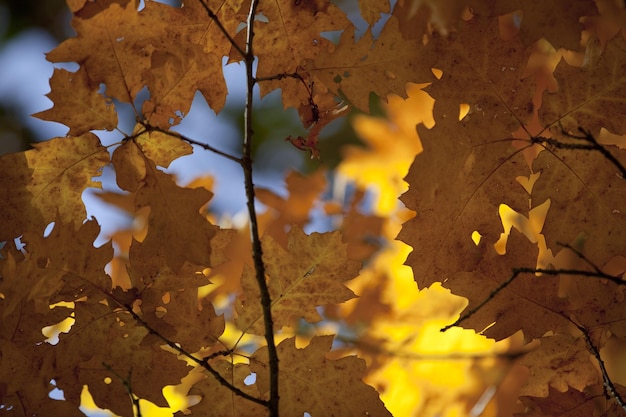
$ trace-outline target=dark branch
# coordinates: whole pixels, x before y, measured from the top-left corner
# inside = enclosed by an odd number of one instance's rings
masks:
[[[147,132],[154,131],[158,132],[177,138],[181,140],[200,147],[204,149],[215,153],[239,164],[240,166],[242,163],[242,159],[238,157],[232,155],[218,149],[210,145],[190,138],[177,132],[163,129],[161,128],[145,124],[144,125]]]
[[[626,404],[610,378],[607,371],[598,349],[593,343],[589,334],[588,330],[570,319],[569,321],[575,325],[582,333],[585,339],[588,348],[597,360],[599,364],[600,369],[603,380],[603,385],[606,396],[614,398],[617,404],[626,412]]]
[[[244,56],[245,60],[247,92],[244,119],[244,133],[242,164],[244,174],[245,188],[248,212],[250,220],[250,230],[251,234],[253,258],[255,270],[255,277],[259,288],[264,322],[264,334],[267,345],[269,361],[270,397],[267,405],[270,417],[279,417],[279,398],[278,383],[279,373],[278,356],[274,338],[274,332],[271,308],[271,298],[265,278],[265,267],[262,255],[262,246],[260,238],[255,207],[255,193],[253,179],[252,146],[252,141],[254,133],[252,127],[253,93],[256,82],[253,72],[254,54],[253,48],[254,30],[254,21],[259,0],[252,0],[247,20],[247,27],[246,48]]]
[[[483,301],[460,317],[453,323],[442,328],[441,331],[446,331],[453,327],[457,326],[464,321],[468,319],[472,316],[485,305],[492,300],[504,289],[514,281],[520,274],[537,274],[537,273],[554,276],[563,274],[566,275],[575,275],[584,276],[592,278],[606,279],[619,285],[626,285],[626,281],[617,276],[613,276],[600,271],[590,271],[571,269],[553,269],[531,268],[513,268],[511,276],[492,291]]]
[[[201,359],[186,351],[186,350],[162,335],[141,318],[138,314],[133,311],[131,306],[123,305],[123,307],[141,326],[160,339],[168,346],[181,355],[186,357],[202,367],[210,373],[224,386],[240,397],[267,407],[268,406],[268,402],[250,395],[246,393],[226,380],[221,374],[210,366],[208,360],[217,356],[221,353],[229,353],[225,351],[218,352],[206,358]]]
[[[555,147],[555,148],[577,150],[587,150],[599,152],[618,169],[623,179],[626,179],[626,167],[603,146],[598,142],[591,132],[581,127],[577,128],[583,135],[578,135],[572,134],[566,131],[561,126],[561,133],[566,137],[584,142],[582,143],[566,143],[552,138],[540,137],[533,137],[531,140],[532,143],[545,143]]]

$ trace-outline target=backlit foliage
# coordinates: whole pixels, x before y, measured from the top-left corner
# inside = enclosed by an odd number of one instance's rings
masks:
[[[69,136],[38,143],[26,152],[5,155],[0,158],[0,315],[0,415],[81,416],[86,409],[105,409],[117,415],[270,416],[516,416],[626,416],[626,308],[624,278],[626,270],[626,7],[620,0],[535,1],[451,0],[354,1],[368,28],[355,28],[348,1],[306,0],[185,0],[179,7],[148,0],[67,0],[76,34],[46,55],[51,62],[79,64],[75,71],[57,68],[50,79],[52,107],[34,116],[67,125]],[[280,88],[284,107],[296,109],[307,134],[295,133],[284,139],[322,162],[313,173],[286,173],[286,196],[252,186],[253,92],[256,85],[262,97]],[[219,115],[228,94],[222,63],[239,61],[246,69],[247,101],[241,154],[228,154],[213,142],[186,137],[176,130],[198,95]],[[246,178],[249,223],[239,228],[211,213],[213,179],[204,177],[184,186],[167,170],[171,163],[192,153],[214,153],[239,165]],[[324,169],[318,141],[325,125],[347,114],[363,144],[346,146],[338,166]],[[134,220],[131,227],[117,231],[98,247],[99,219],[88,218],[82,197],[87,189]],[[118,118],[125,107],[134,111],[135,126],[126,132]],[[115,173],[116,186],[100,192],[103,168]],[[313,214],[322,212],[330,231],[314,232]],[[99,134],[117,130],[122,140],[103,146]],[[384,115],[368,114],[376,95]],[[254,200],[264,204],[257,216]]]

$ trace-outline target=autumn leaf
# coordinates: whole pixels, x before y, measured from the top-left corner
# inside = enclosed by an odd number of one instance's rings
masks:
[[[558,82],[558,92],[545,94],[540,112],[544,125],[548,128],[552,127],[552,134],[560,133],[559,123],[567,131],[577,134],[579,126],[595,135],[599,134],[600,128],[604,128],[615,134],[621,134],[626,133],[626,83],[626,41],[623,36],[617,35],[608,43],[603,51],[599,41],[591,39],[587,47],[588,60],[581,68],[572,66],[561,60],[554,74]]]
[[[581,18],[585,16],[595,16],[597,12],[594,2],[587,0],[579,0],[573,1],[563,0],[541,5],[531,0],[521,0],[519,6],[522,11],[522,17],[520,29],[520,36],[525,45],[529,45],[543,37],[551,43],[556,49],[563,48],[575,50],[579,48],[582,28]]]
[[[355,277],[359,269],[359,263],[346,257],[346,245],[341,240],[340,232],[305,234],[298,226],[293,226],[288,236],[287,248],[283,248],[269,235],[264,242],[264,261],[267,266],[268,286],[272,302],[272,317],[274,326],[279,329],[283,326],[293,326],[297,319],[302,318],[310,322],[322,320],[315,307],[333,303],[339,303],[354,297],[353,293],[342,283]],[[258,302],[259,292],[253,271],[246,267],[242,279],[243,295],[236,304],[238,316],[236,322],[240,329],[255,334],[264,334],[262,307]]]
[[[33,116],[43,119],[60,122],[70,127],[69,134],[75,136],[81,135],[91,130],[111,130],[116,129],[118,121],[114,106],[110,99],[106,98],[90,85],[85,68],[81,67],[74,73],[61,69],[55,69],[50,81],[51,91],[47,96],[54,102],[54,108],[37,113]]]
[[[17,237],[28,230],[42,232],[51,221],[58,221],[71,224],[78,228],[86,217],[86,211],[80,196],[87,187],[100,188],[100,183],[91,179],[100,175],[100,171],[109,161],[109,154],[94,134],[88,133],[82,136],[73,138],[59,138],[33,145],[34,149],[21,153],[1,156],[0,173],[0,221],[3,227],[0,232],[0,240],[8,240]]]
[[[188,394],[200,396],[202,400],[198,405],[191,408],[193,415],[201,417],[253,417],[265,415],[267,410],[260,404],[241,398],[230,389],[222,384],[213,375],[208,375],[194,385]],[[233,364],[225,360],[215,360],[210,363],[213,369],[223,377],[231,384],[247,394],[255,397],[259,395],[255,385],[244,382],[251,374],[250,365],[243,363],[237,363]]]
[[[460,104],[469,104],[469,111],[462,121],[483,138],[500,139],[508,137],[530,119],[533,109],[532,99],[535,87],[530,78],[521,78],[528,57],[520,40],[516,38],[506,41],[501,38],[497,19],[480,17],[471,20],[460,24],[458,33],[448,39],[437,35],[434,40],[435,46],[434,54],[439,58],[431,65],[443,71],[442,77],[425,90],[435,98],[434,115],[436,121],[459,120]]]
[[[57,382],[58,387],[64,391],[66,400],[79,404],[83,386],[76,381],[83,381],[92,388],[95,402],[102,408],[108,408],[117,413],[123,415],[131,412],[132,403],[128,401],[123,383],[102,364],[109,364],[119,376],[131,377],[137,394],[158,404],[167,404],[160,390],[153,389],[157,385],[178,383],[188,370],[186,364],[175,355],[161,348],[162,342],[148,344],[143,342],[149,332],[146,328],[136,323],[130,314],[120,314],[119,308],[95,302],[77,302],[75,310],[75,322],[74,327],[81,330],[68,335],[61,335],[56,354],[56,374],[54,378]],[[104,377],[110,377],[113,381],[107,385]]]
[[[330,46],[319,54],[316,58],[307,63],[305,68],[317,77],[336,95],[344,94],[356,108],[365,111],[369,109],[369,96],[372,91],[380,97],[385,97],[391,93],[406,97],[405,84],[409,82],[428,82],[434,79],[431,69],[435,60],[433,49],[417,41],[405,41],[399,33],[397,20],[393,16],[386,24],[379,38],[374,41],[370,30],[356,42],[353,29],[345,29],[337,46]]]
[[[330,31],[343,30],[352,25],[344,14],[336,5],[329,2],[318,0],[295,2],[285,2],[277,0],[260,2],[258,12],[263,14],[267,19],[267,23],[258,22],[255,28],[255,36],[254,51],[258,58],[257,78],[261,79],[276,76],[280,74],[292,74],[298,72],[307,60],[313,59],[326,47],[333,44],[321,34]],[[299,108],[301,104],[308,104],[305,87],[299,79],[292,79],[285,82],[274,79],[260,83],[261,96],[281,87],[283,103],[285,107]]]
[[[381,17],[381,13],[390,13],[390,4],[388,0],[384,0],[375,2],[370,2],[366,0],[359,0],[359,8],[361,12],[361,15],[367,23],[371,26],[375,24]]]
[[[361,381],[365,368],[364,360],[352,356],[330,361],[326,356],[332,345],[332,336],[320,336],[312,339],[309,345],[301,350],[295,347],[295,338],[286,339],[277,346],[281,369],[280,374],[282,382],[280,386],[280,413],[286,415],[298,415],[306,413],[313,415],[325,415],[360,416],[365,415],[386,416],[391,415],[385,408],[374,389]],[[266,396],[268,391],[268,359],[267,348],[260,348],[252,357],[250,368],[257,376],[257,385],[262,395]]]
[[[626,209],[624,197],[626,185],[614,166],[606,163],[605,158],[598,152],[590,152],[561,149],[552,149],[541,153],[534,162],[533,169],[541,174],[534,186],[532,192],[533,201],[544,201],[549,198],[552,204],[546,218],[543,230],[548,246],[557,251],[560,243],[572,242],[580,233],[584,233],[584,245],[581,250],[591,259],[601,265],[616,255],[623,255],[626,241]],[[612,149],[611,151],[623,164],[626,160],[626,150]],[[588,203],[582,204],[572,204],[583,201]]]
[[[566,334],[557,334],[541,338],[541,348],[530,351],[522,358],[521,363],[529,368],[532,378],[532,384],[526,383],[522,388],[521,394],[536,397],[546,397],[550,394],[551,388],[565,393],[570,387],[582,391],[588,386],[600,383],[600,378],[596,369],[596,364],[592,362],[584,338],[580,337],[576,338]]]
[[[102,82],[106,87],[106,95],[131,104],[145,85],[150,90],[150,97],[144,104],[142,111],[152,125],[165,128],[180,121],[182,116],[187,113],[196,90],[201,91],[215,112],[219,112],[225,101],[226,87],[221,68],[221,56],[227,55],[230,45],[217,26],[208,17],[200,2],[191,2],[183,8],[176,8],[156,2],[148,2],[141,11],[137,11],[138,3],[134,1],[108,3],[101,0],[87,5],[75,14],[72,24],[77,33],[77,37],[69,39],[47,55],[51,62],[80,62],[85,70],[91,87],[97,90]],[[232,32],[239,22],[236,17],[238,11],[225,7],[218,12]],[[98,54],[91,53],[98,49]]]
[[[548,397],[539,397],[523,396],[519,398],[527,408],[527,412],[522,416],[536,417],[540,417],[548,415],[556,415],[564,417],[572,417],[584,415],[593,415],[596,408],[596,405],[590,396],[572,387],[569,387],[565,392],[561,392],[553,388],[550,388]],[[516,414],[516,416],[521,416],[521,414]]]
[[[148,217],[148,233],[145,239],[140,244],[144,250],[155,256],[163,255],[167,260],[167,264],[174,272],[178,271],[186,260],[198,265],[211,265],[211,240],[215,234],[217,228],[208,222],[205,217],[201,215],[200,209],[213,196],[210,192],[202,188],[189,189],[177,186],[171,176],[156,169],[154,162],[145,158],[146,174],[143,185],[136,191],[135,206],[137,210],[146,207],[150,207],[150,213]],[[184,245],[170,245],[169,242],[180,242],[181,240],[188,243]]]

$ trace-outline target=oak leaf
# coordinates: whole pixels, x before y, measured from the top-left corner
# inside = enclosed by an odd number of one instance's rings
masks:
[[[246,400],[236,394],[231,389],[221,384],[213,375],[208,375],[192,386],[188,395],[197,395],[203,398],[198,405],[191,408],[192,415],[198,417],[256,417],[266,415],[268,409],[257,403]],[[211,367],[235,387],[254,397],[260,397],[255,384],[248,384],[244,381],[251,375],[250,366],[244,363],[231,363],[225,360],[215,360],[210,362]],[[184,413],[177,413],[176,417],[183,417]]]
[[[559,297],[559,281],[557,277],[547,275],[519,274],[509,284],[467,319],[460,324],[464,327],[470,327],[489,337],[499,340],[509,336],[521,329],[528,341],[542,336],[547,332],[565,328],[567,323],[558,313],[566,310],[568,304]],[[461,261],[452,261],[450,267],[451,273],[446,274],[444,285],[454,293],[468,298],[469,303],[464,312],[472,311],[477,305],[490,297],[492,292],[504,282],[512,277],[514,268],[530,264],[532,269],[536,260],[537,246],[516,230],[512,230],[507,243],[507,254],[498,256],[493,246],[481,241],[475,253],[455,254]],[[522,315],[511,315],[510,311],[523,311]]]
[[[321,336],[313,338],[307,347],[298,350],[295,345],[295,338],[286,339],[276,347],[280,364],[280,373],[281,383],[279,387],[280,402],[279,406],[281,415],[295,416],[307,413],[313,416],[317,415],[358,416],[368,415],[375,416],[390,416],[375,390],[361,380],[365,372],[365,361],[354,356],[331,360],[325,358],[332,345],[333,336]],[[267,397],[269,390],[268,349],[264,347],[252,354],[250,370],[256,373],[256,383],[262,396]]]
[[[56,121],[64,124],[70,128],[69,134],[73,136],[79,136],[91,130],[114,130],[117,126],[118,120],[114,105],[111,101],[98,92],[98,89],[90,85],[87,74],[83,66],[74,73],[61,69],[55,69],[50,82],[51,91],[47,96],[53,101],[54,105],[51,109],[34,114],[33,116],[46,120]]]
[[[144,207],[150,207],[150,213],[148,217],[148,232],[146,237],[141,243],[142,248],[157,257],[162,256],[167,260],[167,264],[173,271],[177,272],[186,260],[197,265],[209,266],[212,262],[211,255],[211,239],[215,236],[217,227],[211,224],[199,211],[213,194],[204,188],[191,189],[178,186],[170,175],[164,173],[157,169],[153,161],[145,158],[146,174],[143,185],[136,191],[135,206],[138,211]]]
[[[109,154],[94,134],[88,132],[82,136],[73,138],[58,138],[33,145],[34,149],[18,154],[8,154],[1,157],[0,170],[0,222],[3,226],[0,232],[0,240],[10,240],[29,230],[41,233],[50,222],[57,221],[72,224],[77,229],[86,217],[86,211],[81,198],[83,192],[87,187],[100,188],[100,183],[92,180],[93,177],[98,177],[102,168],[109,163]]]
[[[390,13],[390,5],[389,0],[384,0],[373,2],[365,0],[359,0],[359,8],[361,15],[366,22],[371,26],[375,24],[381,17],[381,13]]]
[[[421,41],[405,40],[401,37],[396,17],[391,17],[378,38],[374,41],[372,33],[369,29],[362,38],[357,41],[355,39],[354,29],[346,29],[342,35],[338,45],[329,47],[320,53],[317,57],[306,64],[305,68],[318,78],[336,95],[344,94],[356,108],[365,111],[369,110],[369,96],[372,91],[380,97],[384,97],[391,93],[406,97],[405,84],[409,82],[429,82],[435,79],[431,69],[435,60],[434,50],[429,46],[424,46]]]
[[[582,391],[588,386],[600,383],[600,376],[596,368],[596,364],[592,362],[590,353],[587,349],[586,340],[582,337],[576,338],[567,334],[558,334],[541,338],[541,347],[528,352],[521,360],[521,364],[529,368],[532,378],[523,386],[520,394],[537,397],[547,397],[550,393],[550,387],[564,393],[571,387]]]
[[[548,40],[555,49],[564,48],[574,50],[579,49],[582,29],[581,18],[587,16],[595,16],[597,12],[594,1],[586,0],[561,0],[548,3],[538,3],[532,0],[521,0],[522,19],[520,29],[520,36],[525,45],[529,45],[542,38]]]
[[[164,385],[177,384],[188,371],[187,365],[174,354],[162,348],[163,340],[146,339],[150,331],[135,321],[130,314],[122,312],[118,306],[109,306],[94,299],[86,302],[77,302],[75,308],[75,324],[68,335],[61,334],[55,350],[57,374],[54,378],[59,388],[63,390],[66,400],[80,404],[82,384],[87,384],[92,390],[92,394],[97,405],[102,408],[107,408],[120,415],[132,414],[132,403],[128,400],[126,390],[119,378],[107,368],[108,364],[119,376],[131,379],[133,390],[136,395],[163,406],[167,404],[161,390]],[[107,385],[106,377],[110,377],[113,381]]]
[[[454,263],[464,258],[463,263],[470,262],[471,258],[482,256],[470,237],[475,230],[483,236],[481,241],[493,244],[499,239],[502,227],[497,215],[499,205],[505,202],[518,212],[524,212],[528,205],[528,196],[514,179],[519,175],[525,173],[528,169],[520,153],[516,153],[508,142],[492,141],[490,137],[475,133],[466,125],[454,120],[440,121],[430,131],[421,125],[417,127],[424,151],[416,157],[405,180],[409,183],[409,190],[401,198],[407,207],[416,212],[415,217],[406,223],[398,238],[414,248],[406,263],[413,268],[416,280],[420,288],[448,279],[448,272],[456,272]],[[502,190],[519,191],[508,194],[504,202],[501,194]],[[525,265],[535,265],[535,257],[529,257]]]
[[[261,78],[296,73],[304,65],[305,61],[313,59],[322,51],[333,43],[321,35],[325,32],[342,30],[351,25],[345,14],[335,4],[323,0],[297,1],[286,2],[278,0],[260,2],[257,12],[267,17],[267,23],[257,22],[255,26],[254,51],[258,58],[257,78]],[[259,83],[262,97],[275,89],[281,89],[284,107],[290,107],[299,108],[301,104],[308,104],[305,86],[297,79],[281,81],[276,79]]]
[[[462,22],[459,26],[459,32],[449,38],[435,36],[433,41],[437,60],[432,66],[444,71],[441,78],[424,90],[435,98],[434,115],[436,123],[445,118],[459,120],[460,104],[469,104],[469,111],[462,121],[485,138],[498,139],[508,137],[529,119],[532,114],[533,106],[532,100],[535,88],[532,78],[521,78],[529,56],[519,38],[504,40],[500,37],[497,19],[477,16],[467,22]]]
[[[166,128],[179,122],[188,111],[196,91],[200,91],[214,111],[218,112],[223,106],[227,92],[221,66],[221,57],[228,54],[230,45],[217,26],[208,16],[200,2],[190,2],[180,9],[156,2],[146,2],[145,7],[138,12],[138,1],[118,2],[105,2],[101,0],[88,4],[76,13],[72,21],[77,37],[68,39],[47,55],[51,62],[80,62],[88,75],[89,85],[97,90],[101,84],[105,84],[107,96],[132,104],[139,92],[147,85],[151,97],[144,103],[142,113],[152,125]],[[229,31],[233,34],[239,22],[239,8],[219,7],[221,2],[210,2],[209,7],[213,7]]]
[[[551,149],[541,153],[533,164],[533,170],[541,173],[532,190],[532,201],[543,201],[549,198],[551,202],[551,208],[547,215],[543,231],[549,248],[556,250],[559,246],[558,242],[572,242],[580,233],[584,233],[584,244],[581,249],[588,258],[601,265],[616,255],[623,255],[626,242],[626,201],[624,197],[626,183],[612,164],[607,164],[605,157],[598,152],[587,152],[579,150],[559,149]],[[611,152],[622,164],[626,164],[626,150],[612,148]]]
[[[574,388],[569,387],[564,393],[550,387],[548,397],[521,396],[520,400],[526,407],[527,411],[523,414],[515,414],[516,417],[535,417],[554,416],[567,417],[590,416],[595,415],[597,404],[593,401],[591,396]]]
[[[283,247],[268,235],[263,243],[263,259],[266,265],[266,272],[269,278],[268,286],[272,302],[272,317],[275,328],[279,329],[283,326],[293,326],[297,319],[302,318],[310,322],[322,320],[315,307],[333,303],[340,303],[354,297],[354,293],[342,283],[355,277],[359,270],[359,263],[347,258],[347,245],[343,243],[339,232],[305,234],[300,228],[294,225],[289,233],[287,247]],[[236,322],[240,329],[255,334],[264,334],[263,315],[258,286],[253,271],[245,266],[242,281],[243,294],[238,300],[236,307],[238,315]]]
[[[569,65],[562,60],[558,65],[555,72],[555,76],[558,82],[558,91],[552,94],[548,93],[544,95],[540,113],[544,126],[554,128],[552,133],[560,133],[559,123],[567,131],[578,133],[578,127],[582,127],[597,136],[602,127],[615,134],[626,134],[626,40],[620,34],[607,43],[603,52],[599,40],[591,39],[587,47],[588,62],[580,68]]]

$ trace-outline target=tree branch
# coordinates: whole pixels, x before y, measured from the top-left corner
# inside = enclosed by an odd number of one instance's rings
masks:
[[[570,319],[568,320],[580,330],[584,337],[588,348],[596,359],[598,361],[603,381],[604,390],[606,395],[615,399],[616,403],[626,412],[626,404],[610,378],[607,371],[598,349],[593,343],[587,329]]]
[[[468,319],[472,316],[485,305],[493,299],[504,289],[514,281],[520,274],[537,274],[537,273],[554,276],[563,274],[568,275],[576,275],[594,278],[606,279],[619,285],[626,285],[626,281],[618,277],[607,274],[601,271],[591,271],[571,269],[553,269],[531,268],[524,267],[520,268],[513,268],[511,276],[492,291],[483,301],[463,315],[453,323],[442,328],[442,332],[446,331],[453,327],[457,326],[464,321]]]
[[[153,328],[136,313],[133,311],[131,306],[120,304],[112,295],[108,295],[119,305],[122,305],[125,310],[143,327],[160,339],[168,346],[181,355],[186,357],[206,370],[210,373],[224,386],[239,396],[255,403],[268,407],[268,401],[263,400],[247,394],[224,378],[223,376],[208,363],[209,360],[226,351],[218,352],[206,358],[201,359],[186,351],[186,350],[159,333],[158,331]]]
[[[583,143],[570,143],[562,142],[552,138],[548,138],[540,136],[531,138],[531,143],[546,143],[560,149],[585,150],[595,151],[599,152],[618,169],[623,179],[626,179],[626,167],[603,146],[598,142],[591,132],[581,127],[577,128],[583,135],[576,135],[566,132],[561,126],[561,133],[566,137],[583,141]]]
[[[247,92],[244,119],[244,132],[242,164],[244,174],[245,188],[250,225],[251,238],[256,281],[259,287],[265,328],[264,332],[268,350],[269,361],[270,395],[268,407],[270,417],[279,417],[279,393],[278,389],[279,363],[275,342],[271,308],[271,299],[265,278],[265,267],[262,256],[262,246],[259,234],[255,205],[255,193],[253,179],[252,142],[254,133],[252,125],[253,95],[256,82],[253,72],[254,54],[253,48],[254,28],[254,21],[259,0],[252,0],[247,21],[247,30],[245,58]]]
[[[181,140],[200,147],[235,162],[241,166],[243,162],[242,159],[233,155],[229,154],[214,147],[210,145],[190,138],[177,132],[164,129],[146,124],[144,124],[145,129],[146,127],[146,132],[154,131],[158,132],[177,138]]]

